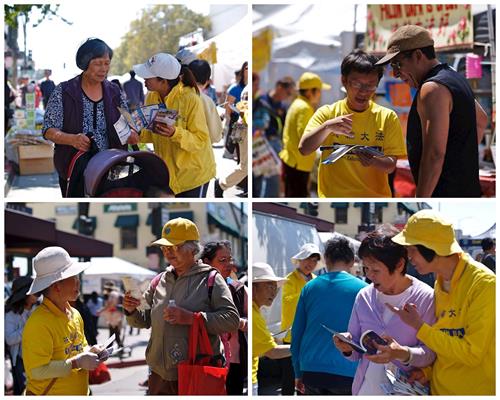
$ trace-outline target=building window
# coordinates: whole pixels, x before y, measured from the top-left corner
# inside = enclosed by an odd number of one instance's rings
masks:
[[[120,235],[121,249],[137,249],[138,246],[137,241],[137,227],[121,227],[120,230]]]
[[[335,223],[338,224],[347,224],[348,222],[348,208],[335,208]]]

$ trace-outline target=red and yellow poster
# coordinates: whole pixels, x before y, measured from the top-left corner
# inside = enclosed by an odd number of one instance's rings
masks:
[[[406,4],[402,5],[394,4],[372,4],[367,6],[367,30],[365,38],[365,47],[368,52],[377,53],[385,53],[390,35],[402,25],[412,24],[422,26],[430,31],[437,50],[448,50],[458,48],[473,48],[473,21],[471,9],[471,5],[463,4]]]

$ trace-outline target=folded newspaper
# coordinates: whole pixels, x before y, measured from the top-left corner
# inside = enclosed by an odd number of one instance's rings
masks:
[[[130,296],[141,301],[140,305],[136,308],[140,311],[147,310],[151,308],[143,296],[143,294],[148,287],[150,282],[148,281],[140,282],[136,279],[130,276],[126,276],[121,278],[126,292],[130,292]]]
[[[118,106],[118,109],[121,115],[118,121],[114,125],[122,144],[126,143],[132,129],[139,133],[143,129],[152,129],[155,122],[158,122],[173,126],[177,120],[178,114],[176,110],[167,109],[164,104],[154,104],[141,107],[131,112],[124,108]]]
[[[378,150],[380,148],[376,147],[359,145],[334,145],[330,146],[321,147],[320,150],[327,150],[331,149],[335,150],[321,163],[326,165],[334,163],[345,155],[350,152],[354,154],[359,153],[365,153],[377,157],[385,156],[382,152]]]
[[[386,366],[386,375],[388,379],[388,383],[382,383],[381,387],[386,394],[387,395],[420,395],[425,396],[429,395],[429,387],[423,385],[418,382],[410,383],[408,381],[408,372],[404,371],[391,363]]]

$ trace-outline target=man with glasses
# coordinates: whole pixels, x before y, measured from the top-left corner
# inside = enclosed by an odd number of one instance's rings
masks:
[[[333,104],[320,107],[309,121],[299,145],[299,151],[305,156],[315,151],[321,146],[326,148],[321,155],[322,162],[332,153],[334,145],[356,145],[371,146],[382,152],[384,156],[375,156],[367,152],[349,153],[331,165],[320,164],[318,175],[318,197],[392,197],[387,176],[395,170],[397,159],[406,155],[401,125],[394,111],[376,104],[372,100],[383,73],[382,68],[375,66],[376,58],[360,50],[355,50],[344,58],[341,65],[342,84],[346,90],[347,97]]]
[[[413,25],[405,25],[395,31],[389,40],[387,54],[376,65],[390,64],[395,76],[417,89],[408,118],[407,135],[408,158],[416,186],[416,197],[481,197],[479,178],[478,144],[482,139],[487,122],[486,114],[477,101],[466,79],[445,63],[440,63],[436,58],[433,39],[426,29]]]

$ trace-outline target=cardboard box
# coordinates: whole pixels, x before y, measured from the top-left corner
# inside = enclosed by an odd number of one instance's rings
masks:
[[[45,174],[49,174],[54,172],[53,154],[55,149],[50,145],[41,144],[39,145],[21,145],[18,147],[19,161],[19,170],[20,175]]]

